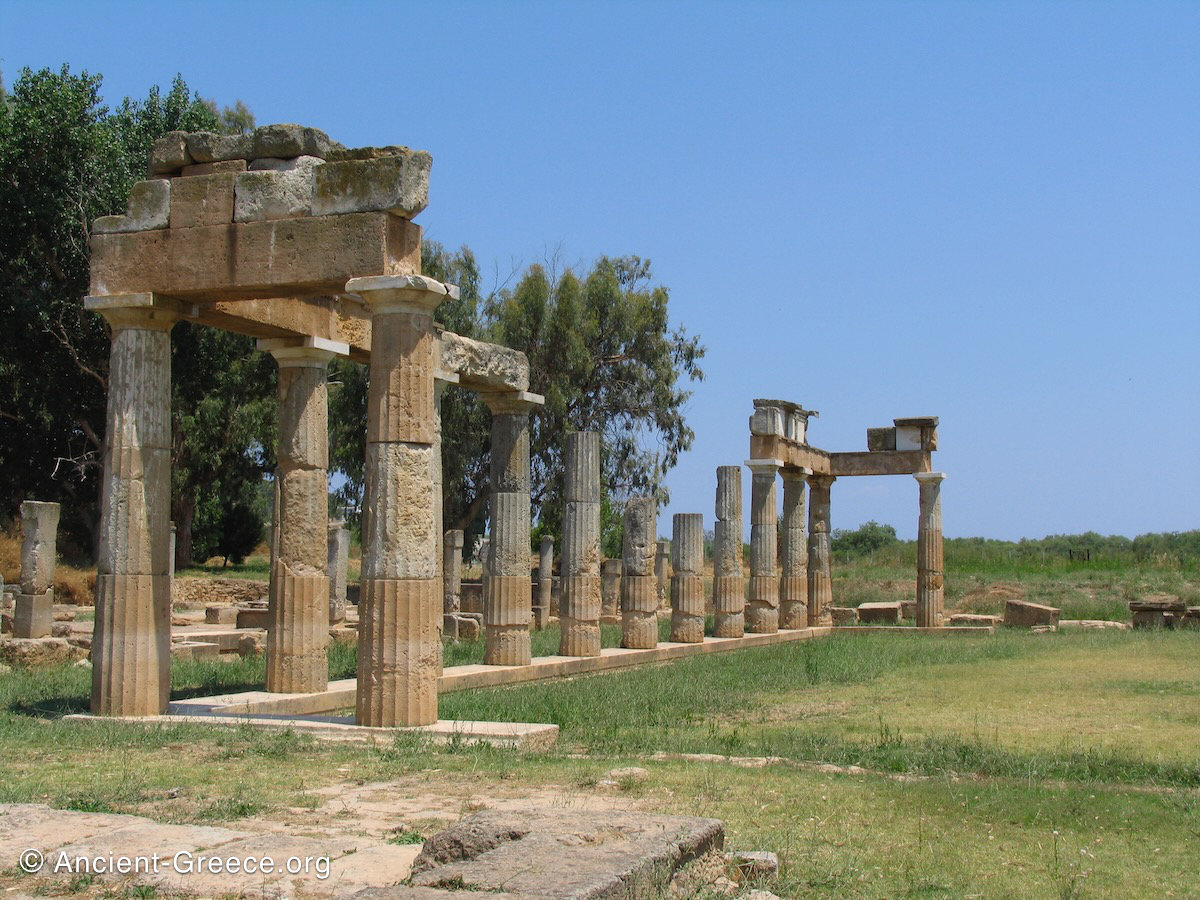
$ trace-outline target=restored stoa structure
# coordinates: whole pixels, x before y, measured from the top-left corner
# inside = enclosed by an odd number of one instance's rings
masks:
[[[171,132],[155,144],[147,177],[131,190],[126,215],[99,218],[93,226],[90,293],[85,306],[108,320],[112,336],[91,706],[96,714],[141,716],[164,713],[168,701],[170,631],[169,520],[171,473],[170,330],[181,319],[256,337],[278,362],[280,403],[278,504],[267,651],[267,690],[286,693],[325,689],[329,612],[326,365],[336,355],[369,364],[363,583],[360,617],[357,722],[375,726],[431,724],[436,720],[442,618],[439,395],[445,384],[456,384],[479,392],[494,414],[494,531],[485,625],[492,625],[491,662],[514,664],[528,662],[529,594],[528,413],[542,398],[528,393],[528,363],[522,354],[445,332],[434,322],[433,309],[458,289],[420,275],[421,228],[412,221],[427,205],[431,156],[405,147],[347,149],[313,128],[274,124],[240,136]]]

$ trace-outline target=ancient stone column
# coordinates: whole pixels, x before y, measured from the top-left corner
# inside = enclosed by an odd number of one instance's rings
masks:
[[[91,705],[93,714],[121,716],[157,715],[164,712],[169,698],[170,618],[169,533],[171,485],[170,329],[179,317],[175,307],[149,294],[87,298],[87,307],[104,315],[112,329],[96,594]]]
[[[538,583],[535,603],[533,609],[533,626],[538,630],[542,630],[548,625],[551,615],[552,607],[554,540],[553,535],[543,535],[540,541],[539,552]]]
[[[168,575],[171,581],[171,598],[173,604],[174,592],[174,582],[176,571],[176,563],[177,531],[176,524],[172,521],[170,525],[169,550],[168,554],[169,566]]]
[[[278,365],[279,435],[277,476],[279,505],[277,513],[276,554],[273,562],[266,645],[266,688],[267,692],[298,693],[324,691],[328,680],[327,648],[330,605],[329,571],[327,366],[335,354],[348,354],[348,346],[317,338],[260,340],[258,347],[273,354]]]
[[[779,625],[779,585],[776,565],[778,536],[777,474],[783,463],[777,460],[751,460],[746,462],[752,473],[750,565],[751,574],[747,596],[745,628],[749,633],[776,633]]]
[[[659,600],[659,609],[671,609],[669,561],[671,556],[671,542],[667,540],[657,541],[655,564],[656,587]]]
[[[560,654],[564,656],[599,656],[601,649],[599,620],[601,611],[600,588],[600,434],[595,432],[574,432],[567,436],[565,460],[565,498],[561,557],[560,618],[561,631]]]
[[[483,621],[485,644],[484,663],[494,665],[529,665],[531,661],[530,638],[531,601],[530,550],[530,486],[529,413],[537,404],[536,396],[523,392],[481,394],[492,413],[491,466],[491,548],[488,568],[484,573]]]
[[[621,559],[609,559],[603,561],[601,565],[601,624],[621,624],[621,586],[623,574],[623,563]]]
[[[917,598],[916,625],[920,627],[939,627],[943,625],[944,601],[944,578],[943,545],[940,487],[946,473],[934,472],[914,474],[919,484],[920,506],[917,543]]]
[[[745,586],[743,576],[742,501],[741,466],[723,466],[717,468],[716,509],[716,520],[714,528],[714,576],[713,583],[714,637],[742,637],[744,633]]]
[[[801,629],[808,627],[808,583],[807,572],[808,540],[806,518],[805,489],[808,469],[783,469],[782,474],[784,490],[783,504],[780,590],[779,627],[785,629]]]
[[[810,488],[809,507],[808,581],[808,623],[810,627],[832,625],[832,614],[830,610],[833,602],[831,564],[832,560],[830,518],[830,489],[835,476],[813,474],[808,479]]]
[[[360,619],[356,721],[367,726],[413,726],[436,723],[441,650],[439,632],[442,604],[437,557],[436,517],[434,376],[436,341],[432,312],[441,300],[457,295],[457,289],[420,275],[358,277],[347,282],[347,291],[360,295],[370,308],[372,329],[366,445],[364,554]]]
[[[21,523],[23,538],[21,557],[20,590],[14,598],[13,621],[13,636],[17,638],[40,638],[51,634],[53,615],[53,581],[56,565],[56,538],[61,504],[50,502],[26,501],[21,504]]]
[[[622,599],[622,647],[633,649],[651,649],[656,647],[658,638],[658,603],[656,577],[654,571],[656,544],[655,538],[657,502],[653,497],[633,497],[628,500],[624,514]]]
[[[328,528],[327,553],[327,569],[329,581],[329,624],[337,624],[346,620],[348,566],[348,559],[350,544],[350,533],[342,520],[330,521]]]
[[[464,531],[456,529],[444,532],[443,545],[442,584],[443,606],[443,615],[448,616],[458,613],[461,609],[462,553],[464,545]]]
[[[672,612],[670,641],[674,642],[697,643],[704,641],[705,613],[705,602],[702,576],[704,539],[702,514],[684,514],[674,514],[671,545],[673,574],[671,581],[671,600]]]

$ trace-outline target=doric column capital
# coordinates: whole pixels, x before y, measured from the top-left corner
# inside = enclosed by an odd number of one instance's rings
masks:
[[[179,301],[150,293],[127,293],[84,297],[85,309],[102,315],[113,330],[130,328],[169,331],[177,321],[184,317],[185,309]]]
[[[820,474],[811,474],[808,479],[810,486],[818,490],[828,490],[831,486],[833,482],[837,480],[837,476]]]
[[[780,474],[782,479],[786,482],[793,481],[806,482],[812,474],[812,469],[805,467],[789,467],[782,469]]]
[[[371,276],[352,278],[346,283],[346,291],[359,296],[367,303],[373,314],[392,312],[432,312],[443,300],[459,298],[459,288],[422,275],[391,275],[387,276]]]
[[[528,414],[534,409],[544,404],[544,396],[524,391],[508,391],[506,392],[481,392],[477,395],[487,405],[493,416],[505,414]]]
[[[915,473],[914,477],[922,486],[929,485],[937,485],[947,477],[945,472],[928,472],[924,473]]]
[[[745,465],[750,469],[753,475],[770,476],[775,477],[784,464],[782,460],[774,459],[751,459],[745,461]]]
[[[349,345],[313,336],[308,337],[258,339],[257,348],[274,356],[279,367],[309,367],[324,368],[334,356],[349,357]]]

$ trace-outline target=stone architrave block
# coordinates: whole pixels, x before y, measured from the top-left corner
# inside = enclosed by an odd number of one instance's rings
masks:
[[[1003,623],[1005,626],[1014,627],[1056,626],[1061,614],[1060,609],[1044,605],[1013,599],[1006,600]]]
[[[172,179],[169,222],[171,230],[230,224],[233,220],[235,174],[231,173]]]
[[[749,420],[750,431],[752,435],[769,436],[784,436],[785,432],[784,416],[781,408],[769,406],[760,406],[755,409]]]
[[[297,218],[310,215],[313,187],[313,170],[323,162],[315,157],[301,157],[295,160],[286,161],[288,167],[273,170],[267,169],[243,172],[236,178],[233,220],[238,223],[265,220]]]
[[[424,209],[428,202],[429,175],[432,163],[432,156],[425,151],[408,150],[405,154],[366,160],[353,160],[327,163],[314,171],[312,215],[319,216],[358,212],[384,211],[411,220]]]

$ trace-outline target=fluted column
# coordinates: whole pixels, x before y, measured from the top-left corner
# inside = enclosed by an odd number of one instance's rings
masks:
[[[87,307],[104,315],[112,329],[96,594],[91,709],[97,715],[130,716],[155,715],[165,712],[169,696],[170,632],[169,519],[171,483],[170,329],[179,317],[174,306],[148,294],[87,298]]]
[[[745,588],[742,561],[743,552],[742,525],[742,471],[740,466],[722,466],[717,468],[716,507],[716,520],[714,530],[714,576],[713,583],[714,637],[742,637],[744,633]]]
[[[432,312],[441,300],[458,295],[456,288],[419,275],[358,277],[347,282],[347,291],[361,295],[370,309],[372,333],[367,419],[364,516],[365,524],[356,711],[357,724],[372,726],[410,726],[432,724],[437,720],[437,696],[441,654],[439,630],[442,602],[437,556],[437,496],[434,459],[436,435],[434,385],[436,339]]]
[[[809,500],[808,620],[810,627],[832,625],[831,607],[833,602],[831,566],[832,558],[830,524],[830,489],[835,476],[813,474],[809,478],[810,493]]]
[[[328,555],[327,560],[329,584],[329,623],[336,624],[346,620],[348,568],[348,557],[350,545],[350,533],[341,519],[329,522],[328,535]]]
[[[552,602],[553,576],[554,537],[550,535],[543,535],[540,540],[539,551],[538,582],[536,597],[536,601],[533,608],[533,627],[538,630],[544,629],[548,624],[551,616]]]
[[[456,529],[444,532],[443,543],[442,584],[443,592],[443,615],[453,615],[461,610],[462,553],[464,545],[464,531]]]
[[[483,587],[483,623],[485,639],[484,663],[494,665],[528,665],[531,661],[530,636],[531,602],[530,549],[530,477],[529,414],[542,398],[523,392],[480,395],[492,412],[491,465],[491,543]]]
[[[567,436],[565,460],[565,496],[562,549],[560,561],[560,654],[564,656],[599,656],[601,648],[600,629],[600,454],[601,444],[599,432],[574,432]]]
[[[942,523],[940,493],[940,484],[946,477],[944,472],[914,474],[919,486],[920,510],[918,524],[917,551],[917,596],[916,625],[922,627],[939,627],[943,625],[944,603],[944,575]]]
[[[348,354],[348,346],[316,338],[259,340],[258,347],[273,354],[279,367],[278,385],[279,411],[277,546],[270,591],[266,648],[266,688],[267,692],[296,693],[324,691],[328,681],[327,649],[329,618],[328,537],[328,452],[327,365],[336,353]]]
[[[783,503],[780,592],[779,617],[779,627],[785,629],[802,629],[808,626],[808,603],[807,567],[808,547],[805,494],[808,469],[784,469],[782,473],[783,485]]]
[[[670,638],[672,642],[697,643],[704,641],[705,613],[705,604],[702,575],[704,538],[703,529],[703,514],[674,514],[671,545],[673,574],[671,580],[671,598],[672,614]]]
[[[658,644],[658,607],[657,582],[654,567],[656,551],[656,523],[657,501],[652,497],[633,497],[628,500],[624,514],[622,600],[622,647],[632,649],[653,649]]]
[[[777,460],[751,460],[746,463],[752,473],[750,565],[751,574],[747,596],[746,617],[746,631],[752,633],[776,633],[779,626],[779,586],[777,570],[778,518],[777,475],[782,463]]]

